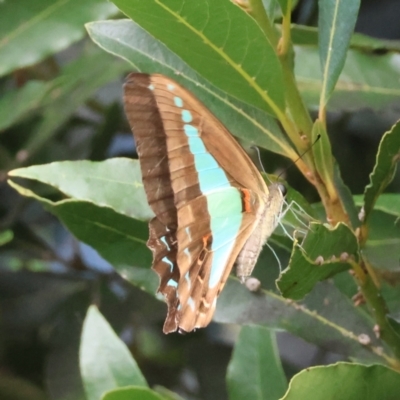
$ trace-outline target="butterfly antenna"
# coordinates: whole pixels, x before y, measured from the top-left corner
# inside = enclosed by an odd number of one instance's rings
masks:
[[[321,137],[321,136],[322,135],[318,134],[316,139],[315,140],[310,146],[309,148],[308,148],[302,153],[288,166],[278,175],[278,178],[289,169],[294,165],[295,165],[297,161],[301,159],[307,152],[311,150],[311,149],[318,141]]]
[[[264,169],[259,148],[256,146],[254,145],[249,148],[256,150],[255,151],[257,152],[258,160],[262,170],[262,172],[266,173],[265,169]]]

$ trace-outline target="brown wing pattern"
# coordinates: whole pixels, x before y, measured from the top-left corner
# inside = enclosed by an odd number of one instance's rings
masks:
[[[263,206],[263,198],[269,192],[259,173],[247,155],[220,122],[189,92],[172,80],[161,75],[130,74],[125,85],[125,109],[135,138],[142,171],[144,187],[150,204],[156,216],[150,223],[150,235],[148,246],[153,252],[153,268],[160,277],[159,291],[165,296],[168,306],[168,313],[164,326],[164,333],[180,330],[189,331],[209,324],[214,312],[216,300],[226,281],[234,263],[245,242],[253,232],[259,208]],[[213,250],[213,233],[210,227],[210,218],[207,201],[209,194],[201,190],[196,162],[182,119],[182,111],[175,103],[180,100],[191,115],[191,125],[195,127],[207,153],[211,154],[225,173],[231,189],[235,187],[240,197],[244,187],[250,195],[251,200],[243,210],[240,229],[232,235],[226,232],[226,245],[229,251],[218,267],[218,284],[210,286],[210,276],[216,249]],[[230,219],[222,210],[221,215],[213,213],[223,227]],[[210,192],[226,189],[215,187]]]

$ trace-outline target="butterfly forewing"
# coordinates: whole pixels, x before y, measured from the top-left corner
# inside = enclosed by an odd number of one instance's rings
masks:
[[[226,129],[203,104],[189,92],[174,81],[162,75],[130,74],[125,85],[125,109],[135,138],[142,171],[144,187],[150,204],[156,216],[150,223],[150,237],[148,245],[153,252],[153,268],[160,276],[160,291],[166,297],[169,312],[163,329],[167,333],[178,329],[186,331],[205,326],[210,322],[215,308],[216,299],[223,287],[237,257],[258,223],[257,219],[266,202],[268,190],[261,176],[247,155]]]

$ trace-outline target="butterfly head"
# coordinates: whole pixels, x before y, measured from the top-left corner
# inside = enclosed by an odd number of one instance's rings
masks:
[[[276,185],[281,194],[283,198],[285,198],[287,194],[287,188],[284,184],[280,183],[277,183]]]

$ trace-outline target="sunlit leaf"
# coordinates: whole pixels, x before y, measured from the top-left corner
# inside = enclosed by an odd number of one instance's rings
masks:
[[[347,52],[356,21],[360,4],[360,0],[319,0],[319,17],[318,21],[319,33],[319,51],[321,63],[322,75],[322,90],[320,100],[320,107],[325,107],[334,89],[345,62]]]
[[[83,326],[79,357],[81,373],[85,390],[88,400],[99,400],[103,393],[112,389],[134,385],[146,387],[147,383],[127,347],[118,337],[104,318],[95,306],[90,306]]]
[[[307,368],[292,378],[288,391],[282,400],[315,399],[316,400],[334,400],[339,399],[344,400],[365,399],[396,399],[400,390],[400,374],[382,365],[373,365],[369,366],[346,363],[338,363],[330,366],[315,367]]]
[[[364,206],[363,206],[365,215],[363,219],[366,222],[370,214],[378,197],[392,180],[396,169],[397,163],[400,159],[400,122],[399,122],[391,128],[392,129],[383,136],[380,143],[374,168],[370,176],[370,183],[366,186],[364,194]]]
[[[359,259],[357,239],[351,229],[344,224],[338,224],[333,230],[322,224],[312,223],[308,232],[300,247],[296,246],[294,247],[288,268],[283,271],[277,282],[277,285],[283,296],[296,300],[303,298],[314,286],[318,281],[323,280],[338,273],[350,268],[348,259],[351,255],[355,261]]]
[[[227,382],[230,400],[254,399],[255,400],[274,400],[280,398],[284,393],[287,387],[287,383],[279,357],[275,336],[273,332],[263,327],[255,326],[244,326],[241,330],[240,334],[235,346],[232,358],[228,367],[227,376]]]
[[[367,107],[376,110],[395,106],[400,101],[400,90],[397,83],[400,72],[400,53],[390,53],[378,54],[349,50],[344,67],[327,106],[327,110],[349,112]],[[318,109],[320,96],[322,88],[322,77],[319,65],[319,59],[317,49],[312,46],[296,46],[295,73],[300,91],[308,107],[314,110]]]
[[[358,49],[364,52],[385,51],[400,51],[400,41],[396,40],[386,40],[373,37],[358,33],[353,33],[351,37],[350,44],[350,49]],[[318,28],[310,26],[292,24],[291,29],[291,37],[295,45],[318,46]]]
[[[142,182],[139,161],[122,158],[113,158],[101,162],[81,161],[70,161],[56,162],[44,165],[36,165],[11,171],[8,176],[33,179],[53,186],[72,199],[92,202],[99,206],[111,207],[117,212],[136,219],[147,220],[153,217],[153,213],[148,205]]]
[[[398,205],[400,204],[400,194],[394,193],[382,193],[377,199],[374,206],[374,210],[379,210],[384,212],[388,214],[391,214],[395,216],[400,217],[400,209]],[[356,205],[360,207],[364,204],[364,195],[354,195],[353,197]]]
[[[148,268],[151,263],[151,255],[146,246],[148,234],[147,224],[118,213],[111,208],[98,206],[91,202],[68,199],[57,202],[52,202],[44,198],[38,196],[31,191],[9,180],[9,184],[22,195],[34,198],[42,203],[46,209],[58,217],[73,234],[80,240],[88,244],[98,251],[100,255],[112,264],[117,265],[128,265],[130,264],[144,268]]]
[[[134,22],[129,20],[119,20],[117,21],[105,21],[87,24],[88,31],[93,41],[105,50],[126,60],[137,70],[148,73],[162,73],[176,80],[196,95],[226,126],[232,134],[246,141],[280,154],[294,157],[296,156],[273,118],[259,109],[230,96],[211,84],[192,69],[163,44],[144,30]]]
[[[274,50],[255,20],[238,7],[228,0],[199,0],[195,2],[187,2],[183,0],[150,0],[146,1],[138,0],[114,0],[114,2],[124,13],[141,26],[153,36],[161,41],[189,65],[213,84],[239,99],[262,109],[269,108],[275,114],[277,110],[284,110],[284,94],[282,90],[282,74],[278,58]]]
[[[336,190],[332,187],[333,175],[333,166],[332,151],[328,134],[325,128],[323,123],[318,118],[314,123],[312,133],[312,144],[313,142],[312,151],[314,156],[315,164],[318,173],[321,178],[324,182],[327,187],[328,192],[332,193]]]
[[[400,271],[399,257],[400,255],[400,222],[397,216],[378,210],[373,210],[369,217],[368,225],[369,227],[367,241],[363,249],[363,251],[369,262],[375,267],[381,269],[379,270],[396,272]]]

